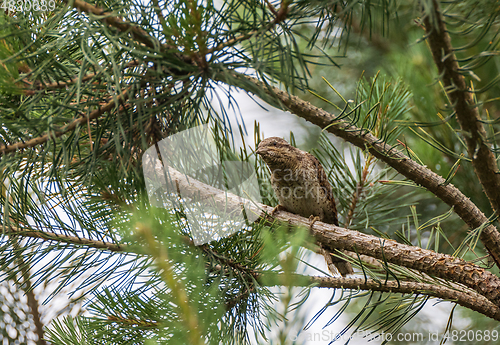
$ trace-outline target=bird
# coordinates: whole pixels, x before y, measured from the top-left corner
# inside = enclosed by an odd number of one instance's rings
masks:
[[[317,220],[338,226],[337,210],[330,183],[322,165],[316,157],[291,145],[284,139],[277,137],[269,137],[260,142],[255,152],[261,157],[271,171],[270,181],[279,203],[272,212],[273,216],[277,210],[284,210],[309,218],[312,222],[311,227]],[[321,247],[320,251],[325,257],[330,271],[335,274],[335,268],[343,276],[353,274],[352,266],[347,262],[331,254],[331,252]]]

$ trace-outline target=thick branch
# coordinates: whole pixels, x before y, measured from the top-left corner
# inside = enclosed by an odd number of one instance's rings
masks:
[[[454,302],[462,306],[478,312],[489,317],[500,321],[500,308],[483,296],[461,285],[455,284],[449,287],[435,284],[406,281],[388,281],[359,278],[333,277],[305,276],[298,274],[294,274],[295,278],[286,280],[294,282],[294,286],[314,286],[322,288],[339,288],[357,290],[365,290],[396,293],[407,294],[421,294],[426,296],[430,296]],[[239,267],[236,269],[249,273],[264,286],[280,286],[284,280],[281,273],[262,273]],[[226,306],[229,310],[242,299],[246,298],[256,290],[253,285],[250,291],[246,291],[227,303]]]
[[[465,79],[459,72],[459,67],[446,26],[442,18],[438,2],[433,0],[433,22],[428,14],[424,19],[424,24],[430,48],[439,73],[442,77],[444,86],[454,110],[466,142],[469,156],[471,158],[474,170],[487,196],[494,211],[498,214],[500,210],[500,176],[495,156],[487,143],[487,133],[481,122],[478,108],[474,103],[473,96],[466,84]]]
[[[500,321],[500,308],[483,296],[461,285],[452,283],[446,286],[429,283],[425,283],[408,281],[388,281],[360,278],[305,276],[298,274],[293,274],[297,278],[289,279],[282,279],[283,273],[271,273],[267,272],[263,273],[249,269],[233,262],[223,262],[229,265],[235,270],[249,274],[261,284],[265,286],[281,286],[283,281],[293,281],[295,286],[314,286],[322,288],[342,288],[356,290],[365,290],[409,294],[419,294],[436,297],[441,299],[448,300],[492,318]],[[227,309],[230,309],[240,301],[245,298],[255,291],[255,286],[251,285],[250,289],[230,300],[226,304]],[[375,261],[373,258],[361,255],[362,258]],[[223,267],[219,266],[215,268],[220,271]]]
[[[348,250],[373,257],[383,261],[410,268],[453,282],[462,284],[478,292],[497,306],[500,305],[500,279],[489,272],[473,264],[451,256],[416,247],[405,245],[392,240],[383,240],[374,236],[316,221],[311,229],[312,233],[319,242],[330,247]],[[202,183],[192,178],[187,179],[184,175],[169,167],[168,174],[176,188],[180,191],[183,197],[209,198],[228,212],[232,212],[243,205],[240,197],[229,193],[224,193],[220,190]],[[462,295],[435,287],[419,285],[411,285],[408,281],[399,292],[411,293],[430,291],[429,295],[447,299],[456,299],[463,305],[482,312],[491,317],[497,318],[498,310],[493,308],[482,299],[477,297],[466,299]],[[18,229],[10,228],[8,233],[69,243],[114,251],[126,251],[126,246],[113,244],[99,241],[38,231],[25,231]],[[289,225],[310,227],[310,219],[286,212],[277,212],[275,219]],[[262,204],[245,203],[248,212],[253,212],[263,219],[268,219],[268,214],[272,212],[273,208]],[[359,284],[359,280],[342,280],[344,288],[351,284],[355,289]],[[385,287],[377,287],[383,291],[394,290],[392,284]],[[371,289],[372,285],[365,283],[367,289]],[[340,284],[341,280],[330,280],[336,282]],[[482,305],[487,309],[483,312]]]
[[[406,156],[400,151],[372,135],[368,130],[359,128],[341,120],[336,120],[335,116],[324,110],[315,106],[310,103],[277,88],[269,86],[255,78],[234,72],[233,76],[243,81],[239,87],[247,87],[246,90],[255,94],[260,94],[264,89],[268,95],[276,99],[284,108],[301,117],[323,128],[341,138],[362,149],[367,149],[372,155],[381,160],[409,179],[424,187],[449,205],[454,207],[454,210],[466,224],[472,228],[477,228],[489,222],[487,218],[460,190],[450,183],[446,183],[444,178]],[[500,267],[500,234],[494,226],[489,224],[482,230],[480,239],[499,267]]]
[[[41,317],[40,313],[38,309],[39,308],[39,304],[37,300],[28,277],[24,282],[26,286],[25,291],[28,303],[31,313],[33,317],[33,321],[35,326],[35,331],[38,337],[37,341],[37,345],[43,345],[47,344],[44,338],[44,333],[43,324],[41,321]]]
[[[454,282],[464,284],[487,298],[495,304],[500,306],[500,278],[478,266],[457,258],[417,247],[405,245],[392,240],[385,240],[378,237],[316,221],[311,228],[309,219],[290,213],[281,211],[274,214],[275,219],[281,222],[295,226],[301,226],[310,227],[312,233],[318,242],[332,248],[342,249],[363,254],[398,265],[410,268]],[[214,204],[218,205],[227,212],[231,213],[245,205],[247,214],[251,212],[266,220],[274,209],[270,206],[242,201],[240,197],[229,193],[223,193],[218,189],[200,182],[191,178],[187,179],[185,175],[169,167],[167,174],[171,179],[171,188],[176,188],[183,197],[195,197],[200,200],[210,199]]]

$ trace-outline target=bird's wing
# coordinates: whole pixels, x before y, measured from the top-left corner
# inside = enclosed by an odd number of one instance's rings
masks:
[[[331,185],[323,168],[321,164],[317,158],[311,154],[307,153],[313,164],[314,168],[317,173],[317,178],[319,183],[324,189],[328,201],[331,206],[331,212],[326,212],[324,222],[330,224],[339,225],[338,220],[336,206],[332,191]]]

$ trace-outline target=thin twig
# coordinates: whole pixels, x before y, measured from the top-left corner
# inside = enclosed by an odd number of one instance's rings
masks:
[[[114,252],[128,252],[129,248],[124,244],[119,244],[77,236],[72,236],[54,233],[54,232],[25,229],[12,226],[4,227],[3,232],[10,235],[17,235],[23,237],[44,239],[43,240],[60,242],[78,246],[82,246],[99,249],[105,249]]]
[[[126,101],[129,97],[129,93],[132,88],[128,88],[119,95],[92,112],[86,116],[82,116],[72,121],[59,129],[52,130],[51,132],[29,140],[9,145],[0,146],[0,155],[27,148],[31,148],[45,143],[51,139],[57,138],[68,132],[72,131],[79,126],[83,125],[88,121],[97,118],[103,114],[113,109],[118,103]]]
[[[138,234],[142,235],[148,244],[151,255],[156,259],[156,263],[160,271],[162,278],[169,288],[174,302],[180,310],[181,319],[185,324],[191,344],[204,344],[202,332],[199,326],[198,318],[197,314],[190,304],[185,288],[182,281],[176,279],[174,272],[174,268],[169,260],[166,248],[159,246],[154,237],[150,229],[146,226],[142,224],[137,224],[137,230]]]
[[[145,31],[141,28],[137,26],[133,25],[122,20],[121,18],[114,16],[100,8],[94,6],[84,1],[80,0],[73,0],[73,6],[80,11],[83,12],[96,15],[100,17],[99,19],[107,24],[116,28],[123,32],[129,32],[133,39],[151,48],[160,47],[160,45],[158,41],[152,37]]]
[[[389,52],[390,48],[390,45],[387,39],[372,31],[371,29],[367,32],[364,27],[364,22],[362,23],[359,22],[357,16],[350,16],[344,15],[341,19],[345,26],[349,26],[354,32],[360,36],[364,37],[367,41],[380,50],[385,53]],[[334,10],[336,14],[340,16],[340,15],[344,14],[344,9],[338,2],[334,5]]]
[[[39,310],[39,304],[34,293],[30,278],[30,270],[19,251],[20,246],[17,238],[13,242],[14,251],[16,258],[17,263],[22,273],[22,284],[21,289],[25,292],[27,299],[28,305],[30,309],[34,324],[36,333],[38,338],[36,344],[39,345],[46,345],[46,342],[44,338],[44,333],[43,324],[41,320],[41,316]]]
[[[287,5],[283,4],[279,11],[275,9],[273,5],[267,0],[265,0],[270,10],[276,17],[266,26],[264,30],[253,30],[244,34],[235,37],[214,47],[207,50],[207,54],[211,54],[217,51],[219,51],[227,47],[233,46],[238,43],[251,38],[255,36],[256,37],[261,34],[270,30],[278,24],[285,20],[287,15]]]
[[[57,81],[49,84],[42,84],[38,82],[34,83],[35,86],[34,89],[28,89],[24,91],[26,95],[33,95],[38,92],[42,91],[47,92],[52,90],[65,88],[80,81],[80,77],[76,76],[68,81],[61,82]],[[85,82],[95,77],[99,76],[102,72],[96,73],[90,73],[85,75],[81,78],[81,82]],[[124,69],[132,67],[138,66],[139,64],[135,59],[125,65]],[[33,85],[34,84],[23,79],[23,82]]]
[[[344,227],[348,228],[349,227],[354,216],[359,199],[362,195],[368,173],[369,165],[371,164],[373,156],[370,155],[366,160],[365,165],[362,172],[361,180],[357,182],[356,188],[352,195],[350,207],[344,223]]]
[[[102,21],[108,25],[117,29],[121,32],[129,33],[134,40],[154,50],[167,51],[181,60],[190,64],[194,64],[196,59],[180,53],[180,51],[174,47],[167,44],[161,44],[156,38],[151,36],[144,30],[138,26],[130,24],[119,17],[113,16],[111,12],[106,12],[100,8],[81,0],[74,0],[72,4],[75,8],[82,12],[99,16],[98,20]]]

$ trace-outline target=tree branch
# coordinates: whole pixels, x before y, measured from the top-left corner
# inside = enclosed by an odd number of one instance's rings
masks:
[[[62,89],[67,87],[80,81],[85,82],[95,77],[101,76],[102,72],[96,73],[91,73],[84,75],[81,79],[77,76],[69,80],[62,82],[57,81],[49,84],[42,84],[38,81],[34,83],[28,82],[23,79],[24,82],[34,86],[32,89],[26,89],[25,92],[26,95],[34,95],[36,92],[41,91],[46,92],[51,91],[57,89]],[[138,66],[139,64],[135,59],[125,65],[122,69],[125,69]]]
[[[328,131],[363,149],[367,149],[374,155],[414,182],[423,186],[447,203],[455,208],[455,212],[473,229],[489,222],[484,214],[453,185],[444,183],[444,179],[430,170],[421,166],[399,151],[383,142],[364,130],[353,126],[343,121],[336,121],[331,114],[281,90],[270,87],[254,78],[236,74],[237,77],[253,84],[249,91],[257,94],[257,88],[264,89],[270,95],[277,98],[282,105],[297,115],[324,128],[329,125]],[[446,279],[464,284],[477,291],[498,305],[500,300],[499,278],[477,266],[455,258],[416,247],[408,246],[390,240],[383,244],[380,238],[318,222],[316,222],[312,230],[318,241],[336,248],[354,251],[403,266],[413,268]],[[498,265],[500,262],[500,235],[493,225],[487,225],[481,233],[481,239]],[[102,20],[120,30],[132,32],[133,38],[150,47],[155,47],[156,43],[144,35],[144,31],[108,15]],[[26,142],[0,147],[0,152],[4,153],[27,147],[33,147],[49,140],[49,134]],[[53,135],[57,137],[81,124],[87,122],[93,113],[97,117],[106,111],[102,107],[89,115],[75,120]],[[80,244],[114,250],[102,243],[97,245],[94,241],[70,236],[50,234],[50,240],[84,241]],[[275,217],[281,221],[299,225],[309,226],[309,220],[292,214],[281,212]],[[75,5],[79,10],[100,15],[107,15],[103,11],[80,0],[75,0]],[[252,209],[262,217],[271,212],[271,208],[264,205]],[[28,231],[20,235],[43,238],[38,231],[26,235]],[[106,106],[114,107],[114,102],[110,102]],[[483,144],[484,137],[476,137]]]
[[[472,94],[466,84],[465,79],[459,72],[460,68],[455,55],[447,29],[442,17],[438,2],[433,0],[432,15],[425,15],[423,21],[430,48],[439,74],[442,78],[444,86],[454,110],[459,124],[464,134],[464,138],[467,144],[468,153],[477,176],[487,196],[494,211],[499,215],[500,209],[500,176],[495,156],[487,142],[487,133],[482,124],[477,105],[475,105]]]
[[[365,160],[365,165],[362,172],[361,180],[356,183],[356,188],[353,192],[349,209],[344,223],[344,227],[348,228],[350,225],[354,217],[358,203],[363,193],[369,171],[369,167],[373,160],[371,155]]]
[[[315,284],[319,287],[332,288],[343,288],[405,293],[419,293],[452,301],[500,321],[500,311],[498,307],[484,297],[470,291],[466,292],[460,292],[454,289],[422,283],[408,282],[399,282],[388,281],[383,283],[373,280],[368,280],[356,278],[309,277],[309,284]],[[98,240],[94,240],[73,236],[62,235],[40,231],[31,231],[16,229],[11,227],[7,232],[13,235],[19,235],[25,237],[40,238],[45,240],[62,242],[79,246],[85,246],[100,249],[104,249],[115,252],[127,252],[127,245],[120,245]],[[237,267],[254,276],[255,279],[259,279],[262,274],[247,269],[243,267]]]
[[[407,178],[424,187],[446,203],[454,208],[455,213],[470,227],[474,229],[483,226],[480,238],[486,248],[496,263],[500,268],[500,234],[494,226],[488,223],[488,219],[470,199],[465,196],[460,190],[450,183],[446,183],[444,178],[406,156],[400,151],[377,138],[366,129],[356,127],[343,120],[337,120],[334,115],[278,88],[265,84],[257,79],[233,71],[233,76],[241,81],[237,86],[243,88],[247,91],[257,95],[262,94],[262,90],[275,99],[274,104],[282,107],[312,123],[364,150],[368,150],[372,155],[386,163]],[[219,80],[231,85],[231,82],[221,75]],[[273,105],[273,101],[270,97],[267,101]]]
[[[105,249],[114,252],[128,252],[128,247],[124,244],[119,244],[98,240],[81,237],[58,234],[53,232],[33,230],[31,229],[24,229],[12,226],[2,228],[4,233],[10,235],[17,235],[22,237],[37,238],[45,240],[65,243],[78,246],[82,246],[99,249]]]
[[[372,44],[375,48],[379,49],[382,53],[386,53],[390,50],[390,46],[389,41],[382,36],[375,32],[372,32],[371,27],[369,28],[368,33],[365,29],[365,22],[358,21],[359,18],[355,18],[349,11],[345,13],[345,7],[340,5],[338,2],[333,5],[333,10],[340,19],[344,24],[346,26],[350,26],[351,30],[358,35],[365,38],[368,43]]]
[[[480,313],[496,320],[500,320],[500,308],[483,296],[475,292],[469,290],[465,291],[461,291],[447,287],[424,283],[401,281],[379,281],[371,279],[336,277],[309,277],[309,284],[315,284],[319,287],[328,288],[341,288],[367,290],[408,294],[421,294],[435,297],[455,302],[460,305]],[[298,278],[297,281],[302,281]]]
[[[195,64],[195,61],[202,61],[198,56],[194,57],[183,54],[177,49],[167,44],[161,44],[157,38],[151,36],[144,30],[138,26],[136,26],[122,20],[120,17],[114,16],[110,12],[106,12],[102,9],[94,6],[82,0],[74,0],[73,5],[75,8],[82,12],[99,16],[98,20],[102,21],[108,25],[117,29],[121,32],[130,33],[131,37],[138,42],[154,50],[164,51],[168,51],[181,61],[190,64]]]
[[[463,284],[483,295],[495,304],[500,306],[500,278],[478,266],[458,258],[417,247],[401,244],[393,240],[387,240],[374,236],[324,223],[317,221],[311,226],[310,220],[295,214],[280,211],[274,213],[274,219],[289,225],[310,227],[312,234],[318,242],[330,248],[342,249],[370,256],[383,261],[410,268],[454,282]],[[210,199],[213,204],[218,205],[229,214],[245,206],[247,214],[252,212],[262,219],[270,219],[269,214],[273,213],[273,208],[266,205],[248,202],[244,204],[240,197],[229,193],[225,193],[218,189],[191,178],[187,179],[185,175],[172,168],[168,167],[168,171],[164,176],[170,176],[171,190],[179,190],[182,196],[190,198],[195,197],[199,200]]]
[[[401,152],[381,141],[367,131],[351,125],[343,121],[336,121],[333,115],[277,88],[269,86],[255,78],[250,77],[234,72],[233,75],[254,85],[248,91],[259,94],[258,90],[265,90],[267,94],[277,98],[280,104],[293,113],[323,128],[328,127],[328,131],[363,149],[368,149],[374,156],[388,164],[404,176],[427,189],[449,205],[454,207],[454,210],[467,225],[474,229],[482,226],[488,223],[487,217],[459,190],[451,184],[446,184],[442,177],[412,160]],[[500,234],[494,226],[489,224],[481,232],[480,239],[496,263],[500,268]],[[130,25],[117,18],[106,16],[104,22],[121,30],[134,30]],[[104,11],[80,0],[75,0],[75,7],[82,11],[102,15]],[[148,35],[143,31],[138,31],[136,37],[146,45],[153,47],[152,38],[144,38],[143,35]],[[495,179],[500,179],[500,177],[493,174]],[[500,194],[496,196],[500,202]],[[481,126],[476,120],[475,124]],[[185,60],[190,58],[184,56]],[[500,190],[500,187],[493,190]]]
[[[470,200],[451,184],[445,184],[445,179],[415,162],[401,152],[379,140],[366,131],[353,126],[343,121],[335,121],[335,117],[329,113],[283,91],[265,84],[256,79],[236,73],[232,75],[250,82],[259,89],[264,89],[270,95],[278,98],[280,103],[293,113],[323,128],[328,127],[328,131],[363,149],[368,149],[374,156],[388,164],[403,175],[418,184],[423,186],[449,205],[454,207],[454,211],[461,217],[464,222],[472,228],[477,228],[488,223],[488,219]],[[494,226],[489,224],[481,232],[481,240],[496,263],[500,268],[500,234]],[[103,19],[106,23],[120,30],[133,32],[134,38],[150,47],[154,47],[156,43],[146,32],[129,24],[124,22],[119,18],[106,15]],[[104,11],[81,0],[76,0],[74,6],[81,11],[98,15],[105,15]],[[10,145],[11,151],[16,150],[16,146],[25,147],[26,143]],[[35,139],[31,139],[31,147],[40,143]],[[500,185],[500,176],[494,175],[493,179],[498,180]],[[186,55],[183,60],[193,63]],[[251,88],[250,92],[258,94],[257,90]],[[0,152],[7,150],[5,146],[0,148]],[[44,141],[48,140],[48,136],[43,137]],[[480,126],[480,122],[475,121],[476,125]],[[500,189],[500,187],[492,190],[492,192]],[[496,198],[500,200],[500,193]]]
[[[378,291],[392,291],[406,293],[420,293],[451,300],[457,300],[460,304],[494,318],[499,318],[497,307],[493,308],[491,305],[500,306],[500,279],[491,273],[473,264],[446,254],[437,253],[417,247],[405,245],[392,240],[385,240],[374,236],[316,221],[311,228],[309,219],[286,212],[280,211],[275,214],[275,219],[288,225],[309,227],[318,242],[332,248],[344,249],[391,263],[420,271],[432,276],[442,278],[447,281],[462,284],[476,291],[490,301],[490,305],[478,296],[467,298],[454,290],[423,283],[401,282],[393,282],[382,286],[377,282],[365,281],[362,286],[360,279],[348,280],[313,278],[322,286],[343,287],[374,289]],[[241,208],[243,204],[241,198],[237,196],[199,182],[192,178],[187,179],[183,174],[169,167],[168,174],[171,178],[171,182],[181,193],[183,197],[209,198],[228,213]],[[10,227],[7,231],[12,234],[80,245],[119,252],[127,249],[126,245],[120,245],[94,240],[38,231],[26,231]],[[245,203],[248,212],[252,212],[256,214],[262,219],[268,220],[273,208],[266,205]]]
[[[451,286],[446,286],[429,283],[406,281],[379,280],[363,278],[335,277],[307,276],[297,274],[293,274],[293,278],[282,279],[283,273],[264,273],[249,269],[240,265],[229,262],[229,264],[232,268],[245,274],[249,274],[263,286],[280,286],[284,280],[294,282],[293,286],[304,286],[302,287],[314,286],[322,288],[339,288],[357,290],[364,290],[408,294],[420,294],[439,298],[444,300],[448,300],[492,318],[500,321],[500,308],[483,296],[470,289],[458,284],[448,283]],[[228,311],[243,299],[248,298],[250,294],[256,291],[255,285],[251,284],[250,288],[236,297],[230,300],[225,304]],[[361,256],[370,260],[374,258]],[[217,270],[222,270],[222,267],[217,267]]]
[[[102,9],[94,6],[84,1],[80,0],[74,0],[73,5],[78,10],[89,14],[93,14],[100,17],[99,19],[109,25],[118,29],[122,32],[129,32],[133,39],[151,48],[160,47],[160,43],[156,39],[152,37],[145,31],[139,27],[130,24],[124,21],[120,18],[112,15],[106,12]]]
[[[100,15],[99,19],[108,25],[113,27],[122,32],[131,32],[132,38],[150,48],[160,48],[163,50],[175,51],[176,57],[189,64],[196,64],[196,61],[201,61],[200,56],[196,56],[194,59],[190,56],[183,54],[177,49],[167,44],[160,44],[158,40],[150,35],[138,26],[134,26],[124,21],[119,17],[113,16],[102,9],[94,6],[82,0],[74,0],[74,7],[80,11],[89,14]],[[235,45],[236,43],[252,38],[262,30],[254,30],[238,36],[207,50],[205,54],[211,54],[226,47]],[[282,1],[280,9],[276,10],[268,1],[268,7],[275,16],[264,31],[268,30],[286,19],[288,8],[288,1]],[[159,17],[160,22],[165,21],[161,13],[157,13]]]
[[[19,250],[20,244],[16,239],[14,242],[14,251],[16,256],[16,260],[19,267],[22,273],[22,285],[19,287],[25,292],[27,299],[27,303],[31,311],[35,328],[35,332],[38,337],[36,344],[39,345],[46,345],[46,342],[44,338],[44,333],[43,324],[41,321],[41,316],[39,310],[39,304],[33,290],[33,287],[30,280],[30,269],[26,264]]]
[[[0,146],[0,156],[4,154],[26,148],[31,148],[43,144],[52,138],[57,138],[68,132],[73,130],[77,127],[87,123],[87,121],[97,118],[106,112],[111,111],[118,103],[126,101],[129,97],[130,88],[127,88],[119,95],[107,103],[92,112],[88,115],[82,116],[72,121],[61,128],[52,131],[43,135],[23,142],[19,142],[9,145]]]

